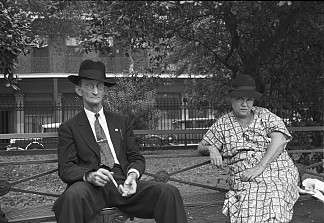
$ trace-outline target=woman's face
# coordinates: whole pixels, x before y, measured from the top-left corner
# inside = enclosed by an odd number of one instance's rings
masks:
[[[247,117],[250,115],[252,107],[253,107],[254,102],[254,98],[240,97],[231,97],[231,102],[234,114],[238,117],[243,118]]]

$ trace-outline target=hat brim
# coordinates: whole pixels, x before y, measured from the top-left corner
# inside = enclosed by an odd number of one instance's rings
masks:
[[[75,75],[69,75],[68,78],[72,83],[77,84],[79,83],[77,82],[81,79],[98,80],[96,81],[104,82],[104,85],[108,87],[112,87],[112,86],[116,85],[116,83],[107,81],[107,80],[96,77],[82,77]]]
[[[229,93],[230,96],[235,97],[241,97],[252,98],[259,99],[262,95],[262,94],[254,90],[231,90]]]

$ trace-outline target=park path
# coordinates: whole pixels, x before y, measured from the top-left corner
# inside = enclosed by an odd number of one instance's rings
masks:
[[[317,200],[310,198],[312,199],[302,200],[302,199],[297,202],[294,207],[294,213],[292,221],[290,223],[324,223],[324,204]],[[188,223],[213,223],[217,222],[222,223],[229,223],[230,221],[221,212],[222,204],[215,205],[211,205],[202,207],[187,207],[186,209],[188,216]],[[135,218],[134,221],[125,221],[128,223],[155,223],[155,221],[151,219],[139,219]]]

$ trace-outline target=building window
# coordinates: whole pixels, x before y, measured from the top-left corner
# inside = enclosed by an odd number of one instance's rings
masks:
[[[41,48],[32,48],[31,55],[31,72],[34,73],[45,73],[50,71],[49,53],[49,49],[48,47],[45,47]]]

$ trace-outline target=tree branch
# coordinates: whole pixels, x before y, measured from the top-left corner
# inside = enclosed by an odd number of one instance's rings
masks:
[[[250,74],[254,72],[256,68],[259,63],[260,57],[263,53],[273,45],[279,41],[286,33],[290,26],[291,26],[296,22],[299,13],[303,7],[305,3],[303,2],[298,3],[294,3],[298,5],[293,9],[291,11],[288,15],[279,25],[276,31],[267,39],[260,43],[257,49],[252,55],[253,56],[249,57],[246,65],[243,70],[243,74]]]

